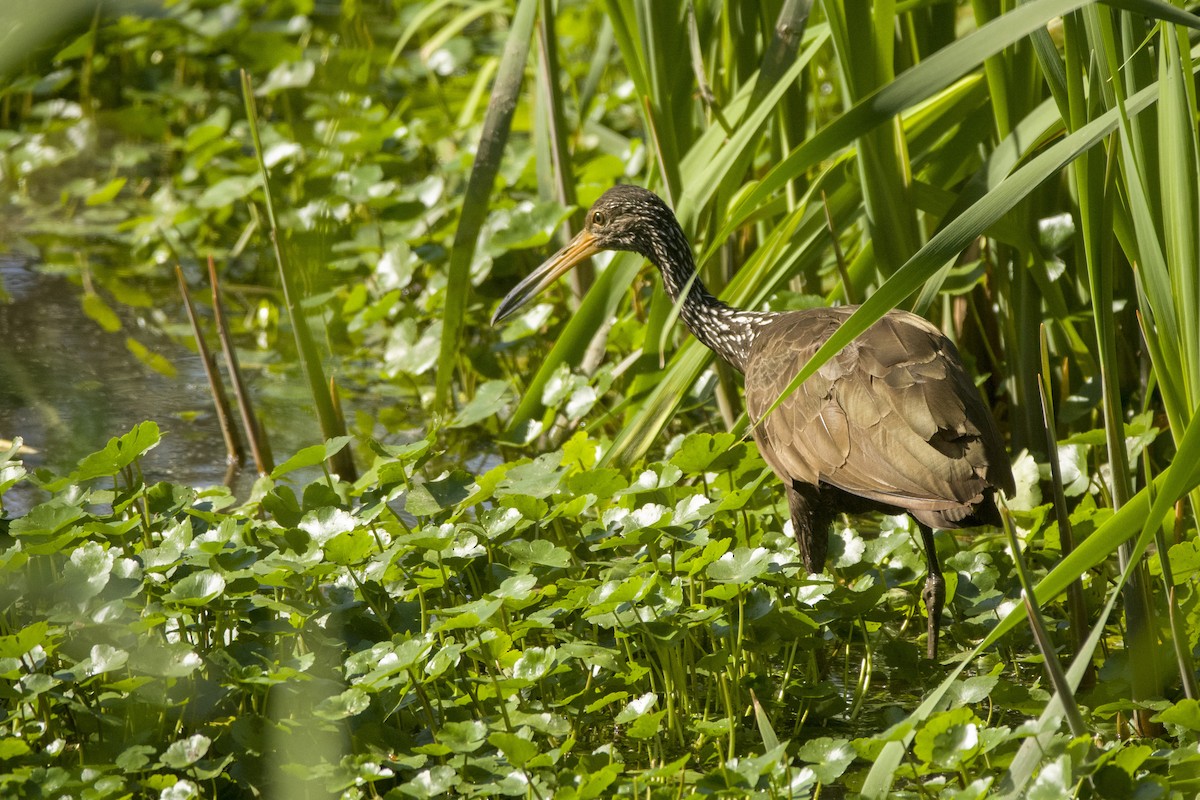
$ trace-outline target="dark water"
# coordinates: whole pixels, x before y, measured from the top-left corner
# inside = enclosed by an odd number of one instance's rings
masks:
[[[179,303],[161,312],[112,306],[121,318],[122,330],[108,334],[82,311],[83,288],[64,277],[42,273],[26,262],[0,259],[0,285],[9,297],[0,303],[0,439],[20,438],[37,452],[22,457],[28,470],[44,466],[61,475],[69,472],[82,457],[103,447],[110,437],[122,434],[143,420],[155,420],[162,432],[162,442],[141,461],[147,481],[165,480],[198,488],[227,482],[226,451],[199,356],[159,331],[161,322],[185,323]],[[298,369],[257,365],[252,353],[241,355],[242,366],[278,464],[296,450],[322,440]],[[167,377],[141,363],[126,346],[128,336],[170,361],[178,374]],[[26,482],[7,492],[3,501],[10,515],[19,514],[45,497]],[[245,498],[256,476],[253,467],[234,470],[227,478],[236,495]]]

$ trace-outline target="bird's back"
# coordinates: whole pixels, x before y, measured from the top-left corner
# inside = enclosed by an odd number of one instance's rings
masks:
[[[761,424],[755,426],[755,437],[766,460],[785,482],[832,487],[885,508],[903,509],[931,527],[954,528],[998,521],[992,496],[994,487],[1013,492],[1013,480],[1008,457],[991,414],[968,376],[954,345],[926,320],[903,311],[891,311],[825,364]],[[751,421],[757,421],[821,344],[855,311],[853,306],[784,313],[759,330],[746,363],[746,401]]]

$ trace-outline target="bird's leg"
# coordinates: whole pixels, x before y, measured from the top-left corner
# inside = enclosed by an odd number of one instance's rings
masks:
[[[930,660],[936,660],[939,639],[941,615],[945,598],[945,581],[939,566],[933,530],[925,524],[918,522],[922,537],[927,560],[927,577],[922,596],[928,613],[928,646],[927,655]]]
[[[791,482],[785,482],[786,495],[788,500],[794,535],[799,546],[804,564],[809,573],[819,573],[823,571],[827,553],[829,528],[832,518],[831,512],[819,502],[819,496],[816,488],[810,485]]]

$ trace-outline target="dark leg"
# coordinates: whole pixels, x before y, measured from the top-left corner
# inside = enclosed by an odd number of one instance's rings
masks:
[[[928,646],[927,655],[930,660],[936,660],[940,629],[940,623],[945,597],[945,582],[938,561],[933,531],[930,527],[918,522],[922,537],[927,560],[927,570],[928,574],[922,596],[927,609],[928,619]]]
[[[819,498],[817,490],[812,486],[805,484],[784,483],[795,535],[806,569],[811,573],[819,573],[823,571],[827,553],[829,530],[833,515],[818,502]]]

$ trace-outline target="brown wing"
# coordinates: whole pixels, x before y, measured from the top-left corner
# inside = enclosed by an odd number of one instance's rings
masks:
[[[952,343],[927,321],[906,312],[891,312],[834,357],[754,430],[765,459],[782,478],[814,485],[825,483],[870,500],[914,510],[946,511],[961,509],[964,517],[993,484],[1011,492],[1012,480],[1007,455],[991,417],[967,375]],[[759,418],[813,353],[855,309],[848,307],[786,314],[758,333],[746,369],[746,400],[751,420]]]

